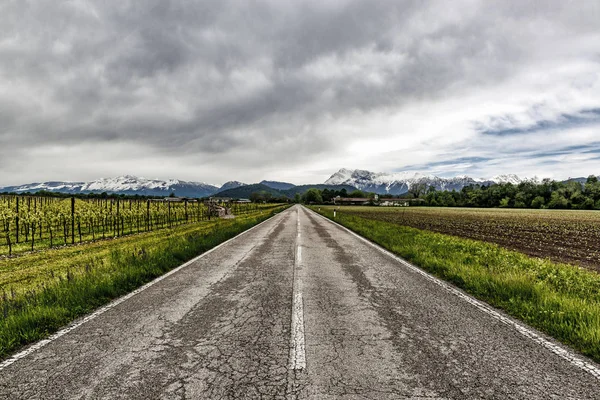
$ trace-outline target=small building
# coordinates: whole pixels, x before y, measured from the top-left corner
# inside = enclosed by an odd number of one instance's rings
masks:
[[[232,200],[232,198],[228,197],[210,197],[209,200],[209,202],[218,203],[230,203]]]
[[[381,198],[377,201],[379,206],[398,206],[402,207],[415,206],[421,205],[425,200],[420,198],[412,199],[385,198]]]
[[[376,195],[373,199],[363,198],[343,198],[338,196],[333,199],[333,205],[369,205],[405,207],[412,206],[422,205],[425,200],[420,198],[415,199],[397,198],[380,198]]]
[[[381,198],[379,199],[378,200],[378,205],[381,206],[408,206],[409,204],[407,200],[405,199],[385,198]]]

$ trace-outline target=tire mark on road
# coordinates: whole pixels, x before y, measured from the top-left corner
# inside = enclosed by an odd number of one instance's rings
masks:
[[[450,373],[448,369],[449,364],[443,355],[426,340],[426,332],[420,332],[412,331],[415,327],[414,321],[407,320],[405,316],[398,314],[397,309],[399,304],[396,298],[385,290],[380,289],[373,285],[353,256],[331,236],[322,223],[309,214],[308,217],[318,235],[334,253],[337,260],[346,274],[350,277],[355,284],[359,295],[368,301],[379,317],[389,333],[391,342],[398,353],[404,360],[405,368],[412,372],[405,377],[408,381],[412,381],[411,386],[427,388],[431,395],[437,398],[460,398],[465,396],[458,385],[450,384],[438,385],[438,381],[427,377],[442,376]],[[433,364],[419,362],[424,358],[439,361]],[[406,393],[395,393],[400,396],[411,396]],[[442,382],[451,382],[453,379],[446,379]],[[360,388],[371,392],[372,388]]]

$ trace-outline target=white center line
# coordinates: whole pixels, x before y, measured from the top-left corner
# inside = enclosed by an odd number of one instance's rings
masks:
[[[298,271],[301,266],[302,258],[301,251],[300,210],[298,207],[297,222],[297,230],[296,247],[293,280],[293,297],[292,314],[291,333],[289,369],[296,370],[302,370],[306,368],[305,342],[304,331],[303,306],[302,283],[301,278],[298,274]]]

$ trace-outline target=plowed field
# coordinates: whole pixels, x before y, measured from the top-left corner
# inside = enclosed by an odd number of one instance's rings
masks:
[[[511,209],[430,208],[421,207],[407,208],[359,207],[342,207],[339,212],[354,214],[364,218],[386,221],[401,225],[467,238],[495,243],[504,247],[530,255],[583,266],[600,272],[600,211],[521,210]]]

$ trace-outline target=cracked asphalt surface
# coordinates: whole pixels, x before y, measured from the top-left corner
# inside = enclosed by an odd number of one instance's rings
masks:
[[[503,399],[600,399],[600,381],[418,274],[330,222],[298,205],[280,214],[33,353],[0,371],[0,398],[15,399],[353,399],[453,399],[476,398]],[[295,279],[297,290],[302,290],[306,369],[290,370],[293,291]],[[302,250],[302,260],[295,262],[298,245]],[[301,237],[297,237],[299,218]]]

